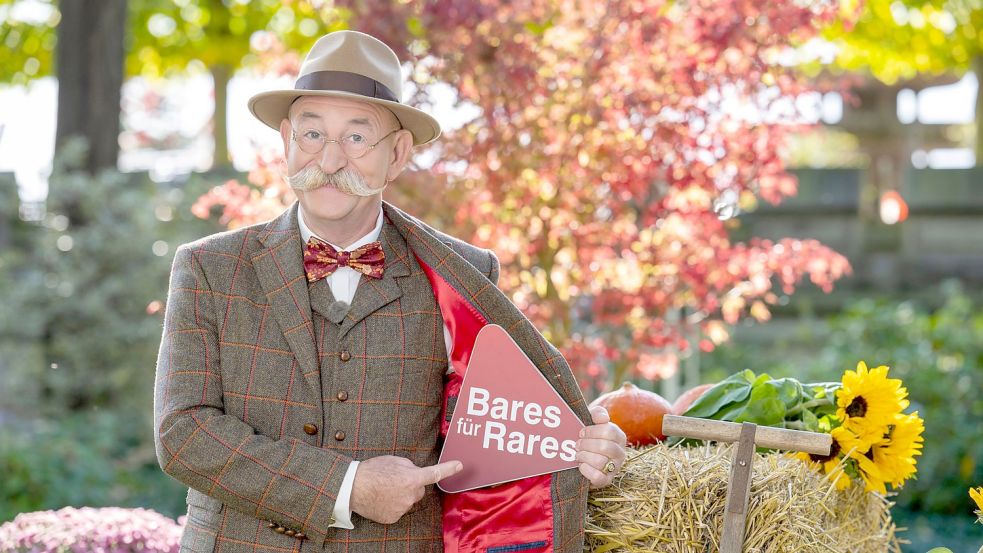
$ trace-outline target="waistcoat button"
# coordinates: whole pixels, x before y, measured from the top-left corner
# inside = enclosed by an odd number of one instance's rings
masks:
[[[337,393],[336,396],[337,400],[342,402],[346,401],[348,399],[348,395],[347,391],[342,390]]]
[[[341,361],[346,362],[350,360],[351,358],[351,354],[347,351],[343,351],[340,353],[340,357]]]
[[[312,423],[306,423],[303,427],[304,432],[309,435],[316,435],[318,431],[318,427]]]
[[[337,441],[342,441],[345,439],[346,435],[344,431],[338,431],[334,434],[336,435],[334,436]]]

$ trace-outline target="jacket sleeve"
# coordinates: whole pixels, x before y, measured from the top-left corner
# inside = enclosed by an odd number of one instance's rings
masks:
[[[261,434],[238,417],[225,414],[216,317],[213,295],[194,249],[183,245],[177,252],[173,264],[156,375],[154,401],[156,454],[163,471],[183,483],[224,503],[230,508],[305,534],[320,544],[332,530],[334,503],[351,459],[330,450],[317,448],[298,439],[287,437],[277,440]]]

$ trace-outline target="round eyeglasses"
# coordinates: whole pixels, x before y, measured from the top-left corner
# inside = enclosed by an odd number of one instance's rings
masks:
[[[371,145],[362,133],[353,133],[340,139],[329,139],[319,131],[312,129],[305,130],[299,136],[296,131],[292,131],[292,140],[297,143],[298,147],[307,154],[317,154],[321,152],[327,143],[337,143],[348,158],[355,159],[360,158],[384,140],[403,128],[396,128]]]

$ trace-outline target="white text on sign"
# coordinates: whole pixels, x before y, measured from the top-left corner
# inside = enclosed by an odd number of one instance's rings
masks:
[[[560,424],[560,408],[551,404],[544,408],[536,403],[517,400],[509,400],[499,397],[491,398],[488,390],[478,387],[471,387],[467,403],[467,415],[478,417],[488,417],[493,420],[483,424],[475,423],[470,419],[460,418],[457,422],[457,432],[467,436],[475,436],[482,435],[482,448],[487,449],[494,447],[500,451],[519,454],[534,455],[537,451],[543,457],[549,459],[559,456],[563,461],[574,461],[576,442],[570,439],[559,442],[555,437],[538,434],[526,434],[516,431],[509,432],[505,424],[497,421],[516,422],[521,419],[527,424],[535,426],[541,425],[549,429],[557,428]],[[485,430],[481,435],[483,425]]]

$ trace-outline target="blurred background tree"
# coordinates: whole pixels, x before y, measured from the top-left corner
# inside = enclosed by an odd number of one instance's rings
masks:
[[[123,39],[126,28],[126,2],[122,0],[81,0],[66,3],[62,13],[52,1],[28,3],[11,0],[0,0],[0,20],[4,21],[0,35],[0,41],[6,48],[0,67],[0,82],[24,84],[33,79],[57,73],[59,85],[59,111],[56,134],[56,150],[75,137],[84,138],[88,146],[84,167],[92,174],[103,168],[115,167],[118,154],[119,119],[124,50]]]
[[[824,30],[823,35],[837,49],[833,68],[853,72],[866,72],[887,85],[899,84],[917,90],[939,83],[946,83],[970,70],[978,76],[983,74],[983,4],[978,0],[864,0],[859,18],[852,14],[835,22]],[[983,96],[978,93],[976,105],[976,127],[975,150],[977,160],[983,157]]]
[[[732,217],[761,199],[776,203],[795,193],[795,180],[786,171],[778,152],[786,137],[802,120],[786,100],[810,90],[797,71],[778,63],[780,50],[812,37],[835,12],[835,4],[777,4],[698,2],[688,4],[536,1],[519,8],[507,3],[467,2],[397,3],[364,0],[337,4],[350,10],[350,27],[378,36],[409,60],[417,101],[427,105],[435,82],[450,86],[459,105],[473,108],[474,117],[426,152],[433,160],[386,195],[426,220],[495,250],[504,262],[501,286],[572,363],[589,395],[631,376],[650,382],[698,347],[709,348],[726,339],[725,325],[746,316],[767,319],[769,305],[778,301],[773,282],[790,294],[804,276],[825,290],[850,269],[844,258],[813,240],[731,242],[727,231],[738,223]],[[223,206],[225,220],[239,225],[266,217],[252,202],[277,180],[265,171],[251,174],[254,185],[232,182],[201,200],[200,210]],[[706,338],[694,339],[680,328],[699,329]],[[420,200],[440,196],[442,203]]]
[[[83,135],[90,145],[90,172],[115,165],[118,151],[120,88],[124,74],[155,79],[205,71],[212,77],[214,108],[210,132],[214,140],[214,167],[228,170],[230,163],[227,132],[227,90],[234,72],[254,65],[260,53],[275,43],[281,48],[277,53],[295,60],[297,51],[306,51],[322,34],[345,27],[346,11],[326,2],[263,0],[244,2],[224,0],[110,0],[80,0],[62,4],[49,0],[0,0],[0,20],[5,21],[0,34],[0,41],[8,50],[0,64],[0,82],[19,84],[57,72],[59,79],[59,146],[70,136]],[[54,59],[61,35],[63,47]],[[27,8],[30,14],[17,14]]]
[[[43,7],[30,14],[23,13],[24,4],[18,0],[0,0],[0,20],[3,24],[0,28],[0,42],[5,47],[4,54],[0,59],[0,81],[18,85],[25,85],[31,80],[54,73],[54,59],[57,42],[57,28],[61,20],[61,14],[54,6],[53,2],[46,2]]]
[[[204,69],[212,77],[215,109],[211,124],[215,147],[213,162],[216,168],[228,168],[230,163],[227,133],[227,91],[230,80],[238,70],[256,64],[256,52],[263,52],[271,42],[267,34],[275,36],[279,44],[285,46],[292,54],[280,49],[279,54],[297,57],[295,52],[308,50],[315,40],[327,32],[344,28],[346,12],[327,3],[303,1],[257,0],[246,2],[222,0],[136,0],[130,2],[132,42],[126,62],[128,74],[155,78]]]

